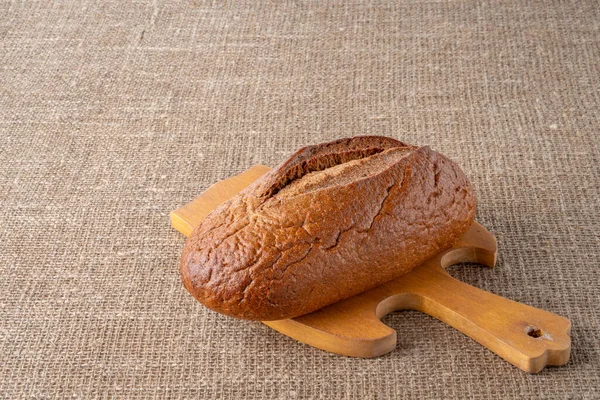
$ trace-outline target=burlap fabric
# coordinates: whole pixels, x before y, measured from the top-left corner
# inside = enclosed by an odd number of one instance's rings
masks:
[[[600,385],[599,278],[599,203],[600,8],[597,1],[552,1],[243,2],[126,2],[122,1],[0,2],[0,398],[208,398],[213,399],[528,398],[598,398]],[[400,312],[385,318],[385,322],[400,332],[396,351],[376,359],[352,359],[329,354],[296,342],[260,324],[220,316],[195,302],[179,283],[178,260],[185,239],[169,226],[168,212],[192,199],[209,185],[258,163],[274,165],[302,145],[358,134],[388,135],[414,144],[428,144],[459,162],[472,180],[479,197],[478,219],[499,239],[500,257],[496,270],[467,266],[453,268],[453,275],[480,288],[571,318],[573,347],[570,364],[528,376],[468,338],[432,318],[415,312]]]

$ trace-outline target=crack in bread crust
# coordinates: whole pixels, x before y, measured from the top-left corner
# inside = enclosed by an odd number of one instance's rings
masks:
[[[302,148],[292,155],[288,160],[265,175],[257,191],[257,197],[272,197],[285,186],[311,172],[322,170],[357,159],[365,158],[391,148],[405,147],[410,148],[414,147],[391,138],[374,136],[358,137],[342,139],[331,142]]]
[[[383,151],[385,149],[379,148],[369,148],[369,149],[338,153],[334,153],[312,158],[289,168],[269,190],[263,196],[271,197],[277,194],[284,187],[310,173],[320,171],[355,160],[365,158]]]
[[[182,277],[186,288],[201,302],[214,310],[240,318],[267,320],[288,318],[307,313],[376,286],[407,272],[421,262],[453,244],[474,221],[475,198],[468,180],[455,163],[426,147],[417,148],[392,140],[361,138],[335,142],[300,151],[274,170],[279,172],[258,181],[206,217],[187,242],[181,264]],[[260,196],[292,168],[304,168],[302,164],[315,157],[331,157],[331,164],[343,159],[336,155],[345,148],[353,150],[381,148],[383,142],[388,148],[365,157],[351,160],[317,172],[309,173],[286,183],[286,188],[268,196]]]

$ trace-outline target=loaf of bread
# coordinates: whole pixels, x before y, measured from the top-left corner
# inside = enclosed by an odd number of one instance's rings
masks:
[[[194,231],[186,243],[180,267],[183,283],[192,295],[207,307],[224,314],[244,319],[271,320],[290,318],[305,314],[375,287],[405,273],[441,251],[452,246],[474,221],[476,200],[467,177],[454,162],[427,147],[415,147],[387,137],[364,136],[345,139],[302,148],[285,161],[208,215]]]

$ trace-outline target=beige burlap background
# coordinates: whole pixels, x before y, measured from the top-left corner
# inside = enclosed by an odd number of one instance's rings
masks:
[[[1,1],[0,16],[0,398],[270,398],[368,399],[373,398],[599,398],[600,382],[599,282],[600,130],[600,7],[597,1],[449,1],[326,2],[76,1]],[[400,312],[385,318],[385,322],[400,332],[396,351],[376,359],[352,359],[329,354],[296,342],[258,323],[240,321],[212,313],[191,298],[179,282],[178,261],[184,238],[169,226],[168,212],[192,199],[212,183],[258,163],[274,165],[302,145],[358,134],[388,135],[416,144],[428,144],[458,161],[473,181],[479,197],[478,219],[499,239],[500,257],[496,270],[467,266],[452,268],[453,275],[480,288],[571,318],[573,347],[570,364],[534,375],[523,373],[468,338],[432,318],[415,312]]]

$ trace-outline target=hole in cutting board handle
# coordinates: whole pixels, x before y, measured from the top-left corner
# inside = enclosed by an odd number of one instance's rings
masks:
[[[528,327],[526,331],[527,335],[534,338],[539,338],[543,336],[543,331],[540,329],[536,327]]]

